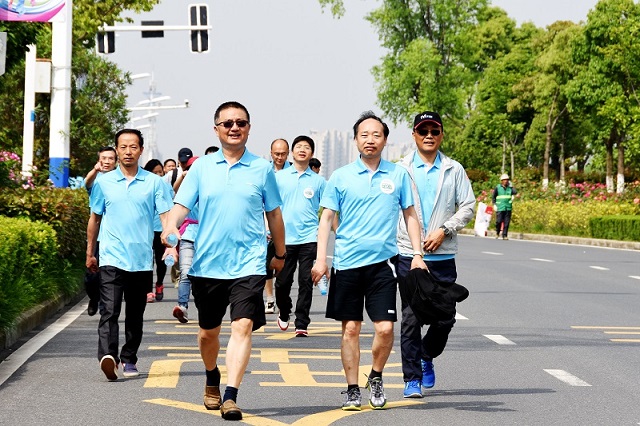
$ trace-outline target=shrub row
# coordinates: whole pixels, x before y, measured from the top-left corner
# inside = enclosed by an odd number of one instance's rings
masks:
[[[640,241],[640,216],[604,216],[602,217],[591,218],[590,223],[592,237],[602,239],[608,239],[624,241]]]
[[[58,244],[56,238],[56,233],[50,225],[40,222],[34,222],[24,218],[9,218],[0,216],[0,284],[0,329],[10,325],[22,312],[39,303],[58,295],[69,295],[78,290],[82,271],[72,267],[71,263],[61,258],[58,252]]]

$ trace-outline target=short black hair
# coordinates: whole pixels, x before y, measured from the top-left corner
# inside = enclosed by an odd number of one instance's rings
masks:
[[[163,164],[157,159],[152,159],[148,161],[143,168],[144,169],[150,172],[152,172],[155,167],[159,166],[163,167]]]
[[[140,147],[144,147],[144,139],[142,134],[139,130],[135,129],[133,129],[125,128],[118,131],[115,135],[114,142],[115,140],[115,144],[117,147],[118,142],[118,138],[123,134],[133,134],[137,136],[138,138]]]
[[[168,162],[173,162],[175,166],[176,164],[177,166],[177,164],[176,160],[175,160],[171,158],[164,160],[164,166],[166,166]]]
[[[236,101],[229,101],[223,103],[215,110],[214,117],[214,125],[217,123],[221,112],[222,111],[226,109],[233,108],[240,109],[244,111],[246,113],[247,119],[250,123],[250,116],[248,111],[246,107],[238,102]]]
[[[386,123],[383,122],[381,118],[377,116],[374,112],[369,110],[362,113],[359,118],[356,122],[353,127],[354,134],[354,138],[356,137],[359,125],[364,121],[368,119],[373,119],[380,122],[383,126],[383,132],[386,139],[389,134],[389,129]]]
[[[315,153],[315,143],[311,137],[305,135],[301,135],[296,137],[293,141],[291,145],[291,149],[293,150],[293,149],[298,142],[302,142],[303,141],[308,143],[311,148],[313,154],[314,151]]]
[[[116,154],[116,159],[117,157],[117,153],[116,149],[112,146],[104,146],[99,149],[98,154],[100,154],[107,151],[110,151]]]
[[[219,151],[219,147],[215,146],[211,146],[205,149],[205,155],[207,155]]]
[[[321,163],[318,159],[314,157],[315,158],[311,158],[309,162],[309,167],[314,168],[319,168],[321,167]]]

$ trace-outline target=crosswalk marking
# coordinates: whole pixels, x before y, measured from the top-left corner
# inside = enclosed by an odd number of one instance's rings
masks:
[[[609,268],[598,266],[590,266],[590,268],[597,270],[608,271],[609,269]]]
[[[544,369],[544,371],[563,382],[564,382],[572,386],[591,386],[590,384],[567,372],[563,370],[555,369]]]
[[[483,336],[493,341],[498,344],[503,345],[515,345],[517,344],[501,335],[485,335]]]
[[[531,260],[536,261],[543,262],[554,263],[555,261],[553,260],[541,258],[531,258]]]

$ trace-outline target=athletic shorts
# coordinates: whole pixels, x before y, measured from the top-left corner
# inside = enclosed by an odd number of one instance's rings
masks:
[[[396,302],[397,280],[388,261],[378,263],[348,270],[338,270],[332,269],[332,273],[328,295],[326,317],[342,321],[348,320],[357,321],[363,321],[363,311],[365,307],[369,318],[373,321],[397,321]]]
[[[221,325],[228,306],[230,305],[230,315],[231,321],[241,318],[247,318],[253,321],[253,332],[266,324],[263,300],[263,294],[265,283],[265,275],[254,275],[233,279],[218,279],[198,277],[188,275],[192,285],[192,291],[197,309],[200,328],[207,330],[213,329]]]

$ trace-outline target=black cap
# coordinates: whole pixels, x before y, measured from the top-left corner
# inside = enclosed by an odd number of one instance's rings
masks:
[[[413,126],[414,130],[423,123],[428,122],[434,123],[443,128],[441,117],[438,113],[429,111],[425,111],[415,116]]]
[[[178,154],[178,158],[181,163],[186,163],[189,159],[193,157],[193,154],[190,148],[181,148]]]

